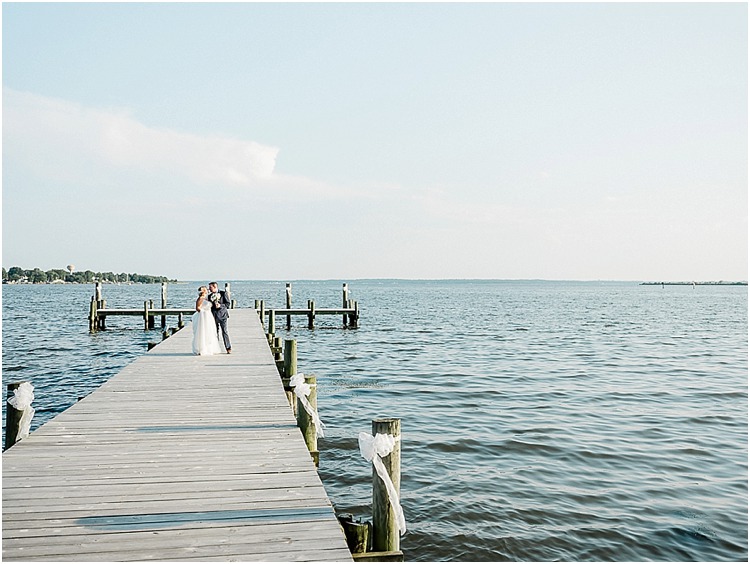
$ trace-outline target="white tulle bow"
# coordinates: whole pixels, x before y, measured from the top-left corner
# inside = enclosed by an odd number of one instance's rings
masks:
[[[309,402],[308,397],[311,392],[311,386],[304,381],[304,374],[298,373],[291,377],[289,383],[298,399],[300,400],[303,406],[312,419],[315,426],[317,435],[324,438],[324,432],[323,430],[325,426],[322,421],[321,421],[317,412]]]
[[[19,425],[19,430],[17,436],[17,440],[23,439],[29,435],[31,422],[35,412],[31,405],[34,399],[34,388],[32,384],[28,382],[22,382],[14,391],[14,396],[8,399],[8,403],[16,409],[23,412]]]
[[[389,434],[387,435],[379,433],[374,437],[366,432],[359,433],[359,445],[361,454],[367,461],[372,463],[378,474],[385,485],[390,503],[394,511],[401,536],[406,533],[406,524],[404,514],[399,501],[399,497],[394,485],[383,463],[382,458],[390,454],[393,450],[398,439]]]

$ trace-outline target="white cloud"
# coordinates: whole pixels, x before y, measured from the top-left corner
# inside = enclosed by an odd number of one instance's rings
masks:
[[[14,155],[56,174],[64,173],[67,178],[86,173],[79,168],[83,162],[139,173],[166,173],[202,185],[222,185],[254,188],[273,177],[278,148],[266,146],[255,142],[218,136],[204,136],[162,128],[151,127],[139,122],[125,111],[87,108],[75,103],[3,88],[3,140]]]
[[[185,176],[196,182],[251,186],[258,180],[270,177],[274,171],[278,149],[253,142],[215,136],[203,137],[193,134],[148,127],[127,116],[89,110],[95,114],[95,137],[99,142],[103,156],[113,163],[123,166],[133,166],[146,169],[162,169]]]
[[[279,149],[252,141],[216,135],[203,135],[150,126],[138,121],[127,110],[90,108],[68,101],[3,88],[3,156],[7,167],[19,176],[32,177],[77,187],[110,187],[116,190],[139,188],[154,198],[171,188],[183,191],[182,203],[187,205],[207,190],[211,190],[213,199],[231,205],[340,199],[365,196],[366,192],[330,184],[301,176],[277,173],[275,169]],[[173,189],[167,199],[175,201]]]

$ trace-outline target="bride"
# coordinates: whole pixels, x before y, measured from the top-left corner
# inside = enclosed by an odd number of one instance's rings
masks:
[[[199,287],[199,293],[196,303],[196,313],[192,315],[193,331],[193,338],[192,349],[194,354],[199,355],[214,355],[222,352],[218,337],[218,332],[211,305],[207,298],[208,290],[206,286]]]

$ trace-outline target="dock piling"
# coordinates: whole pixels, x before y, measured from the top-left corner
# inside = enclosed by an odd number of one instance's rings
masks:
[[[292,303],[292,296],[291,283],[286,283],[286,309],[291,309]],[[291,330],[291,315],[286,315],[287,325],[287,330]]]
[[[284,377],[289,378],[297,373],[297,341],[294,339],[288,339],[284,341]]]
[[[103,329],[102,330],[106,329],[106,316],[100,316],[99,321],[99,329]],[[106,310],[106,300],[101,299],[98,305],[98,309],[99,308]]]
[[[348,296],[349,292],[347,283],[343,283],[342,294],[342,308],[348,308],[349,300]],[[343,316],[343,326],[346,327],[347,325],[347,316],[345,313]]]
[[[231,286],[229,282],[228,282],[226,283],[225,284],[225,293],[226,297],[229,301],[230,305],[229,304],[229,309],[234,309],[235,300],[231,299]]]
[[[297,397],[296,417],[298,426],[301,431],[308,449],[317,468],[319,465],[319,453],[317,443],[317,431],[315,422],[312,415],[305,409],[304,401],[299,393],[297,388],[295,388]],[[306,396],[306,401],[315,413],[317,410],[317,389],[316,376],[312,375],[304,375],[304,384],[309,387],[309,392]]]
[[[297,373],[297,341],[293,339],[288,339],[284,341],[283,360],[283,369],[282,378],[284,382],[285,391],[291,407],[296,413],[296,403],[294,400],[294,394],[289,387],[289,379]]]
[[[29,435],[30,426],[35,410],[30,406],[34,398],[33,391],[33,387],[29,381],[21,382],[9,383],[7,387],[6,418],[6,429],[4,447],[5,451],[21,440]]]
[[[166,310],[167,306],[167,283],[162,281],[161,290],[161,308]],[[161,327],[164,328],[166,327],[166,316],[162,314],[161,319]]]
[[[350,315],[350,327],[354,328],[358,328],[359,320],[359,308],[358,301],[354,301],[353,304],[354,314]]]
[[[354,518],[352,514],[336,515],[344,531],[346,538],[348,547],[352,555],[365,553],[371,551],[372,529],[372,522],[357,518]]]
[[[283,360],[282,353],[283,355],[282,341],[281,337],[274,337],[272,347],[272,352],[274,356],[275,361]]]
[[[98,320],[97,312],[98,304],[95,296],[92,296],[90,305],[89,320],[89,329],[91,333],[96,332],[97,328]]]
[[[378,474],[375,468],[373,468],[373,537],[372,550],[376,552],[392,552],[400,550],[400,534],[399,525],[395,510],[390,500],[385,481]],[[401,464],[401,456],[400,433],[401,422],[398,418],[385,418],[372,420],[372,434],[374,438],[380,434],[393,437],[394,443],[392,451],[387,455],[381,458],[382,462],[395,490],[395,495],[400,496]]]

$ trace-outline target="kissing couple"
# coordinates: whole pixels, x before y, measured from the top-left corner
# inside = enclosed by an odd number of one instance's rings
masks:
[[[193,337],[192,350],[195,355],[214,355],[223,353],[218,334],[222,335],[224,347],[227,353],[231,353],[231,347],[227,325],[231,301],[228,289],[219,291],[217,282],[212,282],[207,286],[200,286],[195,308],[197,312],[192,315],[193,329]]]

